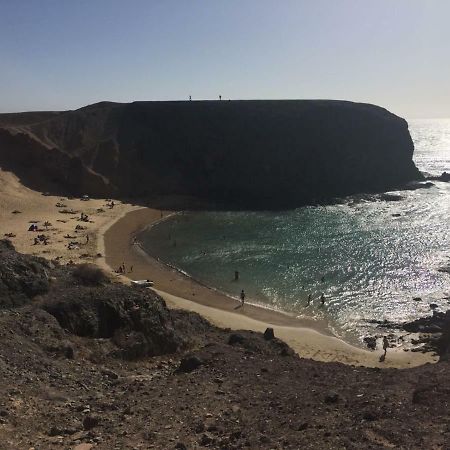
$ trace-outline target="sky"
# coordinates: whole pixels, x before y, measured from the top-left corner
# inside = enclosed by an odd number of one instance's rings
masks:
[[[340,99],[377,104],[407,118],[450,117],[450,0],[133,0],[0,0],[0,112],[74,109],[103,100],[126,102],[138,100],[187,100],[190,94],[193,100],[224,98],[229,99]]]

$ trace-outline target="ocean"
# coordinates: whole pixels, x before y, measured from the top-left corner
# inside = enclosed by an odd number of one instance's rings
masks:
[[[164,262],[174,266],[201,282],[237,298],[241,289],[245,290],[248,301],[301,317],[326,318],[334,335],[361,346],[363,337],[377,333],[376,322],[387,320],[398,323],[431,314],[430,304],[437,304],[437,310],[449,309],[450,275],[438,270],[450,263],[450,183],[434,182],[434,186],[426,189],[392,192],[402,197],[397,201],[374,200],[358,196],[346,198],[344,203],[330,206],[310,206],[282,212],[198,212],[179,214],[146,230],[139,236],[144,249]],[[419,169],[426,174],[440,175],[444,171],[450,172],[450,119],[408,121],[415,147],[414,160]],[[239,271],[239,281],[234,281],[234,271]],[[321,304],[320,295],[325,294],[325,304]]]

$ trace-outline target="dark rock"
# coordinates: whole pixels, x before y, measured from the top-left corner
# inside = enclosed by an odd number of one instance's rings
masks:
[[[265,332],[264,333],[264,339],[269,340],[271,340],[275,338],[274,332],[273,328],[266,328]]]
[[[230,345],[239,344],[243,343],[245,339],[244,338],[242,335],[238,334],[232,334],[229,336],[228,343]]]
[[[90,415],[87,415],[83,420],[83,428],[86,430],[90,430],[95,427],[100,423],[100,419],[98,417]]]
[[[304,422],[300,423],[297,429],[299,431],[303,431],[307,429],[309,425],[308,422]]]
[[[195,356],[189,356],[191,357],[184,358],[181,360],[180,365],[177,371],[181,373],[186,373],[191,372],[199,367],[205,363],[199,358]]]
[[[337,403],[339,400],[339,395],[336,393],[333,392],[329,393],[325,396],[324,401],[325,403],[330,404]]]
[[[187,446],[183,443],[182,442],[178,442],[175,446],[175,449],[182,450],[187,450]]]
[[[369,349],[374,350],[376,349],[376,344],[377,340],[376,337],[372,337],[368,336],[369,337],[365,337],[363,340],[366,344]]]
[[[196,424],[196,425],[194,430],[196,434],[201,433],[205,431],[205,426],[203,422],[200,422]]]
[[[63,430],[62,430],[58,428],[53,426],[49,431],[48,434],[48,436],[56,436],[64,434]]]
[[[424,189],[430,188],[434,186],[434,184],[430,182],[424,182],[414,181],[410,181],[404,188],[404,189],[409,190],[414,190],[421,189],[426,188]]]
[[[444,172],[441,175],[437,176],[429,176],[425,178],[428,180],[432,180],[446,182],[450,182],[450,173]]]
[[[48,268],[48,262],[41,258],[26,256],[15,252],[14,248],[10,241],[0,240],[0,309],[22,306],[27,303],[36,296],[44,294],[49,291]]]
[[[213,443],[214,441],[214,436],[209,433],[204,433],[199,441],[200,445],[207,446]]]
[[[379,199],[385,201],[391,201],[389,202],[396,201],[400,201],[404,199],[404,197],[400,195],[384,193],[379,195]]]
[[[61,291],[51,300],[45,300],[42,304],[42,308],[56,318],[61,327],[78,336],[98,338],[110,338],[118,349],[114,355],[126,359],[135,359],[140,357],[166,354],[175,352],[184,341],[174,331],[170,314],[162,298],[152,291],[131,289],[119,284],[111,284],[94,288],[83,286],[75,286]]]

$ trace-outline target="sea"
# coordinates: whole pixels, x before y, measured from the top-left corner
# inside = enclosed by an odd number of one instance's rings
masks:
[[[145,230],[139,238],[146,252],[205,284],[237,298],[243,288],[249,302],[297,316],[326,320],[335,335],[349,342],[363,346],[363,338],[380,332],[379,323],[384,321],[399,323],[430,315],[433,310],[442,311],[450,308],[450,274],[439,270],[450,265],[450,183],[435,182],[433,187],[407,191],[392,192],[397,201],[361,196],[348,197],[338,204],[327,206],[309,206],[282,212],[193,212],[178,214]],[[414,161],[424,174],[439,175],[445,171],[450,172],[450,119],[409,120],[409,129],[415,146]],[[239,271],[239,281],[234,280],[235,271]],[[326,297],[323,305],[320,299],[322,293]]]

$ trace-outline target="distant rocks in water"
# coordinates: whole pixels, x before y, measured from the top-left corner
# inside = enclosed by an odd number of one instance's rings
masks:
[[[410,190],[425,189],[430,188],[434,186],[434,184],[430,182],[425,182],[413,181],[408,183],[404,186],[405,191],[406,190]]]
[[[438,176],[427,176],[426,178],[427,180],[431,180],[445,182],[450,182],[450,173],[446,172],[444,172],[440,175]]]
[[[379,199],[383,201],[387,201],[391,202],[396,201],[400,201],[404,199],[404,197],[400,195],[384,193],[379,195]]]
[[[430,333],[441,332],[445,326],[450,317],[447,313],[436,313],[435,315],[426,317],[419,318],[414,321],[404,324],[403,327],[405,331],[415,333]]]
[[[328,202],[334,198],[363,193],[373,193],[402,188],[406,183],[424,179],[412,161],[414,146],[405,120],[378,106],[344,101],[318,100],[263,100],[259,101],[137,102],[126,104],[103,102],[72,111],[34,114],[0,115],[0,166],[16,173],[27,186],[43,191],[52,192],[64,190],[74,195],[107,196],[138,198],[177,196],[199,199],[209,205],[227,208],[275,209]]]
[[[439,268],[438,271],[441,272],[450,274],[450,264],[446,266],[444,266]]]

